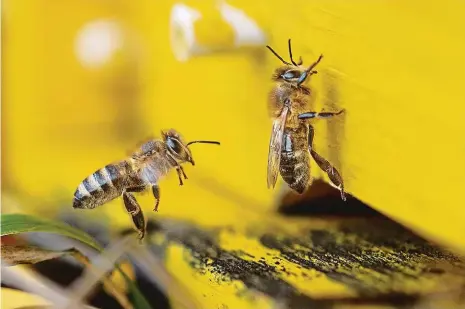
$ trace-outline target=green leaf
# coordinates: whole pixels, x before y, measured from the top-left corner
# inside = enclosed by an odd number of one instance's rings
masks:
[[[24,214],[2,214],[0,217],[0,224],[1,236],[17,234],[28,232],[44,232],[57,234],[75,239],[95,249],[100,252],[103,252],[103,249],[91,236],[84,232],[59,221],[54,221]],[[118,265],[116,267],[125,279],[127,283],[135,308],[151,308],[147,300],[138,288],[122,270]]]
[[[135,308],[151,308],[149,304],[143,295],[135,285],[129,284],[128,287],[129,290],[131,295],[131,299]],[[120,272],[127,282],[130,282],[130,278],[122,271],[118,268]]]
[[[88,234],[80,230],[74,228],[66,224],[56,221],[34,217],[34,216],[22,214],[2,214],[0,226],[1,230],[1,236],[3,236],[28,232],[44,232],[53,233],[69,237],[78,240],[99,251],[102,252],[102,247]]]

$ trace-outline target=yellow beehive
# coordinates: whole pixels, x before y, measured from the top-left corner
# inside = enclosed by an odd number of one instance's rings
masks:
[[[42,2],[6,1],[3,10],[6,26],[4,30],[3,140],[5,180],[32,196],[40,193],[44,198],[60,188],[70,196],[80,179],[107,162],[124,157],[135,142],[168,127],[175,127],[189,138],[210,138],[222,141],[221,149],[198,145],[193,151],[199,166],[188,171],[192,178],[185,187],[179,188],[174,180],[163,183],[164,203],[161,213],[216,221],[225,216],[226,207],[217,203],[235,204],[230,200],[221,197],[213,203],[204,203],[216,193],[198,189],[196,185],[205,177],[252,201],[265,212],[274,194],[265,187],[266,161],[270,124],[266,111],[266,97],[271,71],[280,63],[265,49],[251,53],[226,53],[193,59],[186,63],[177,62],[169,45],[169,15],[174,2],[103,3],[72,1],[45,6]],[[282,53],[286,53],[286,40],[291,37],[294,43],[294,52],[309,62],[322,52],[326,56],[312,82],[317,92],[316,109],[346,108],[344,123],[320,121],[316,124],[316,148],[341,166],[348,191],[384,213],[405,223],[432,237],[463,248],[465,213],[461,196],[464,147],[461,141],[464,129],[461,123],[464,74],[462,1],[451,1],[421,5],[419,1],[382,3],[300,2],[288,7],[272,1],[262,10],[263,3],[234,1],[230,4],[242,10],[263,29],[269,39],[268,43]],[[84,67],[75,51],[79,33],[87,22],[115,19],[121,27],[121,48],[115,51],[109,63],[93,68]],[[199,10],[207,12],[216,10],[213,2],[206,2]],[[124,97],[124,87],[133,97]]]

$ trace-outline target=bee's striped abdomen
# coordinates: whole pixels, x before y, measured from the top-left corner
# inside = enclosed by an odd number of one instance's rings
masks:
[[[76,208],[82,208],[91,209],[99,206],[121,195],[124,188],[124,172],[125,164],[110,164],[92,174],[82,181],[75,192],[74,196],[73,207]]]
[[[296,130],[286,129],[283,135],[283,140],[280,164],[280,173],[283,179],[292,189],[301,194],[305,191],[309,184],[310,180],[310,156],[307,147],[307,130],[303,127]]]

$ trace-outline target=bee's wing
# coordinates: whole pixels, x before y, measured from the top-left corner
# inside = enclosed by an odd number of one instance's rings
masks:
[[[288,107],[284,107],[282,111],[280,116],[274,120],[273,125],[270,141],[268,159],[267,182],[268,188],[273,187],[273,189],[276,183],[279,167],[283,137],[283,133],[285,126],[287,116],[288,112]]]
[[[126,151],[126,154],[129,158],[137,152],[142,152],[142,147],[148,143],[149,142],[155,140],[155,139],[154,135],[148,135],[145,139],[141,140],[135,144],[136,145],[132,147]]]

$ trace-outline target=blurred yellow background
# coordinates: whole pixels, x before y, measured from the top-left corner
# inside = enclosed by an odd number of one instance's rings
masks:
[[[188,1],[182,2],[200,15],[192,30],[200,47],[186,62],[177,60],[173,48],[183,50],[183,37],[169,20],[175,1],[8,0],[2,2],[2,191],[19,199],[22,211],[45,215],[71,206],[74,191],[79,183],[92,172],[113,161],[122,159],[149,136],[159,136],[161,129],[176,128],[188,139],[221,140],[221,146],[192,145],[196,167],[185,167],[189,178],[181,188],[174,172],[161,183],[161,201],[159,213],[152,213],[154,200],[150,194],[138,199],[147,216],[168,216],[193,220],[204,225],[247,224],[271,214],[274,196],[279,192],[266,189],[266,165],[271,126],[266,103],[272,71],[281,63],[264,47],[268,43],[287,60],[287,39],[292,38],[294,55],[302,57],[308,65],[321,53],[325,56],[312,80],[316,95],[314,110],[348,110],[340,119],[316,121],[315,148],[341,170],[348,192],[385,214],[413,228],[425,236],[465,253],[465,199],[463,195],[465,164],[464,124],[465,74],[465,2],[457,0],[435,2],[409,1],[346,2],[342,1],[293,1],[292,5],[278,1],[228,1],[229,9],[220,12],[216,1]],[[96,220],[108,220],[113,227],[131,227],[131,222],[119,199],[87,214]],[[228,16],[256,26],[256,35],[247,46],[237,46],[239,32],[231,26]],[[312,171],[316,178],[324,176],[312,162]],[[170,33],[174,33],[180,42],[171,45]],[[14,211],[3,202],[3,211]]]

